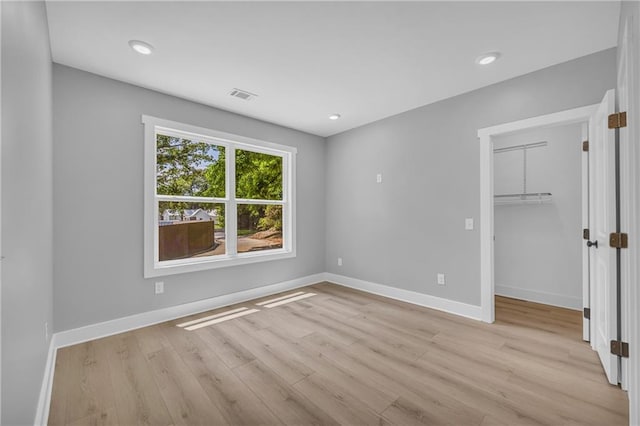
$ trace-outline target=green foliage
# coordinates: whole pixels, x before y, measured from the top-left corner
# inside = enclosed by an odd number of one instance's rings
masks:
[[[282,157],[243,150],[236,150],[236,198],[257,199],[282,200]]]
[[[217,161],[220,157],[224,158],[224,147],[217,146],[202,142],[193,142],[189,140],[162,135],[158,135],[156,152],[157,193],[163,195],[206,196],[225,197],[224,174],[224,161]],[[211,165],[222,164],[222,169],[215,170],[222,175],[222,182],[206,174]]]
[[[185,139],[161,135],[157,135],[157,193],[161,195],[172,195],[225,198],[226,179],[225,168],[226,151],[224,147],[212,145],[204,142],[195,142]],[[282,182],[282,157],[238,149],[236,153],[236,197],[247,199],[282,200],[283,193]],[[238,227],[247,231],[260,230],[282,230],[282,207],[274,205],[259,205],[243,204],[238,206]],[[160,215],[167,209],[178,211],[189,209],[205,208],[206,204],[195,202],[160,202]],[[215,204],[218,215],[215,228],[224,228],[224,205]]]
[[[264,213],[264,217],[261,217],[258,221],[258,229],[263,230],[275,230],[282,231],[282,206],[278,205],[269,205],[265,206]]]
[[[236,150],[236,198],[253,199],[282,200],[282,157],[243,150]],[[238,206],[238,223],[242,224],[252,230],[282,230],[282,206],[268,205],[257,205],[245,204]]]
[[[219,151],[218,160],[208,166],[204,171],[204,175],[209,185],[199,196],[212,197],[217,197],[222,198],[225,196],[226,180],[226,175],[225,171],[226,165],[226,151],[223,147],[219,147]]]

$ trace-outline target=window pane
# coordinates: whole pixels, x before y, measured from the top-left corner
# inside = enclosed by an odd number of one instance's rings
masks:
[[[159,202],[158,235],[159,261],[222,255],[226,253],[225,242],[225,204],[174,202]]]
[[[219,197],[223,198],[225,194],[225,148],[221,146],[158,134],[156,140],[156,168],[157,194],[165,195]]]
[[[282,248],[282,205],[258,205],[240,204],[237,206],[238,218],[238,230],[237,251],[240,253]]]
[[[278,200],[282,200],[283,189],[282,188],[282,157],[238,149],[236,152],[236,197],[246,199]]]

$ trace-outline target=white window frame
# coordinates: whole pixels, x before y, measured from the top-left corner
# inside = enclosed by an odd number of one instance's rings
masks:
[[[296,148],[155,117],[142,114],[142,121],[144,128],[144,277],[147,278],[269,261],[296,257],[295,204]],[[224,198],[203,197],[166,196],[157,194],[156,167],[156,139],[158,133],[199,140],[225,147],[225,157],[226,189]],[[159,201],[182,201],[191,199],[206,203],[225,203],[226,254],[207,257],[159,261],[158,228],[159,215],[157,210]],[[283,166],[283,193],[282,200],[257,200],[236,198],[235,189],[235,149],[252,151],[281,157]],[[279,249],[242,253],[237,253],[237,204],[275,204],[282,205],[283,237],[283,247]]]

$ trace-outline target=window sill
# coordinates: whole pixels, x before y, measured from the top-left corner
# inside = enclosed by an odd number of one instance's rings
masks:
[[[201,260],[193,259],[157,263],[151,268],[145,268],[144,274],[144,278],[150,278],[185,273],[237,266],[255,263],[273,261],[291,258],[295,258],[297,254],[293,251],[288,251],[284,249],[270,250],[269,253],[244,253],[240,255],[230,256],[226,255],[213,258],[205,258]]]

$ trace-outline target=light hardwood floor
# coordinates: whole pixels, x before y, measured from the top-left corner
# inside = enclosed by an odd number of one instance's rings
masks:
[[[496,298],[496,323],[491,325],[324,283],[298,290],[316,293],[313,297],[271,308],[258,307],[254,304],[274,296],[69,347],[58,350],[49,421],[49,425],[138,425],[278,425],[375,425],[628,425],[626,393],[607,383],[596,355],[581,339],[580,312],[504,298]],[[258,308],[259,312],[192,331],[181,328],[176,324],[239,307]]]

